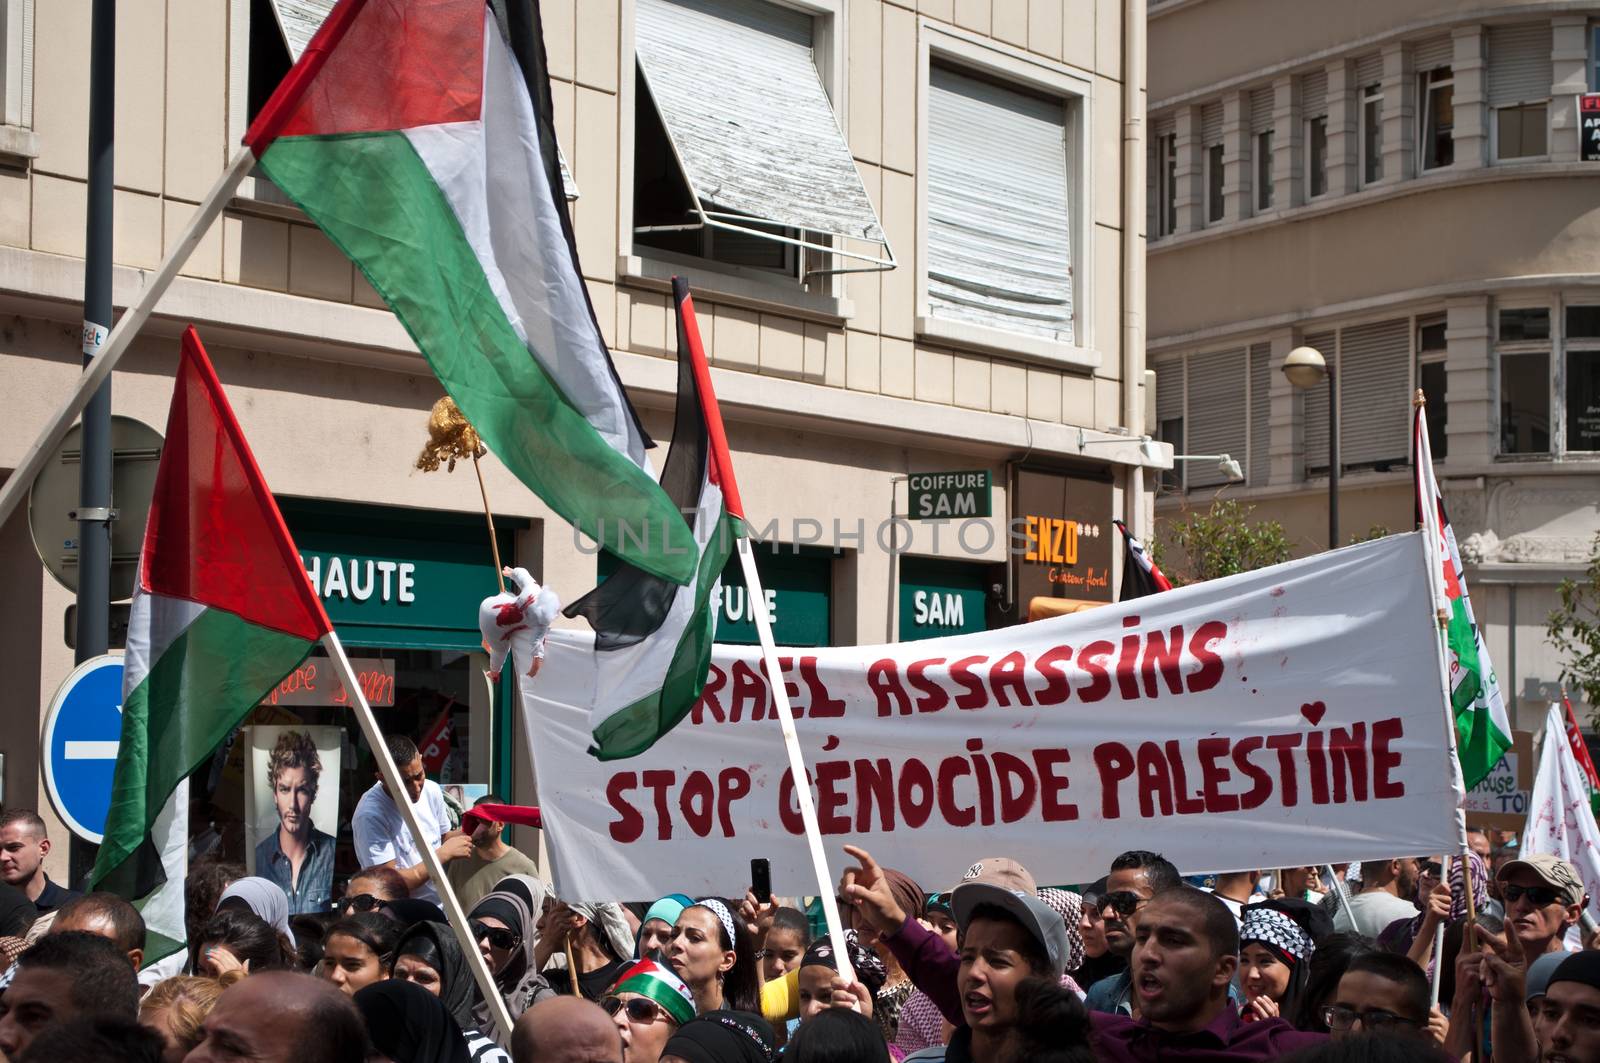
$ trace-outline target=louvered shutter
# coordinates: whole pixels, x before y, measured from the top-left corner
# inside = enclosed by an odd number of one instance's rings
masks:
[[[1507,26],[1494,26],[1489,29],[1488,101],[1491,106],[1498,107],[1548,99],[1552,93],[1552,27],[1548,21]]]
[[[939,317],[1071,343],[1073,336],[1068,187],[1064,103],[1035,97],[936,67],[931,71],[928,98],[928,294],[931,312]]]
[[[1448,36],[1442,36],[1417,42],[1413,47],[1413,67],[1417,73],[1424,73],[1439,67],[1451,66],[1453,62],[1453,40]]]
[[[1209,146],[1221,143],[1223,136],[1223,106],[1220,101],[1204,105],[1201,111],[1201,139],[1203,145]]]
[[[1196,454],[1227,454],[1243,463],[1247,445],[1245,351],[1240,349],[1191,356],[1189,360],[1189,381],[1186,426],[1186,450]],[[1187,462],[1186,483],[1190,488],[1213,486],[1227,482],[1214,461]]]
[[[1156,363],[1154,367],[1157,377],[1157,417],[1158,423],[1184,417],[1184,362],[1180,359],[1170,359]],[[1179,448],[1183,445],[1181,440],[1165,440]]]
[[[1303,463],[1308,474],[1318,471],[1326,471],[1328,464],[1328,448],[1329,430],[1327,385],[1323,383],[1307,391],[1296,391],[1300,395],[1303,428]],[[1312,347],[1319,351],[1330,366],[1336,366],[1336,332],[1330,331],[1305,335],[1301,345]]]
[[[1328,79],[1326,69],[1311,72],[1302,77],[1302,117],[1309,119],[1327,114],[1327,104],[1326,100]]]
[[[1274,124],[1275,94],[1274,88],[1271,84],[1250,90],[1250,127],[1253,134],[1258,134],[1272,129]]]
[[[1250,384],[1249,407],[1250,422],[1249,427],[1250,448],[1247,474],[1249,486],[1264,486],[1268,483],[1270,466],[1271,414],[1271,386],[1272,380],[1271,347],[1268,342],[1251,346],[1249,354],[1249,376]]]
[[[1382,464],[1405,465],[1409,449],[1410,320],[1402,318],[1345,328],[1340,335],[1340,419],[1341,465],[1348,467]]]
[[[1381,53],[1374,53],[1357,59],[1356,70],[1358,88],[1364,88],[1381,82],[1383,77],[1383,57]]]

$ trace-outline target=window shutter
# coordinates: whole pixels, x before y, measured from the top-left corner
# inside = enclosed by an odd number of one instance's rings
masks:
[[[1197,454],[1227,454],[1243,463],[1247,447],[1246,369],[1245,350],[1237,349],[1189,357],[1189,386],[1186,425],[1186,451]],[[1218,485],[1227,482],[1215,462],[1189,462],[1185,471],[1187,486],[1192,488]]]
[[[1169,113],[1156,118],[1154,125],[1154,130],[1156,138],[1175,135],[1176,121],[1175,115]]]
[[[1383,57],[1381,53],[1375,53],[1358,58],[1356,66],[1357,86],[1363,89],[1374,84],[1381,83],[1383,76]]]
[[[1339,371],[1341,464],[1346,467],[1380,464],[1406,465],[1409,447],[1410,320],[1402,319],[1360,325],[1341,330]]]
[[[1271,84],[1250,90],[1250,126],[1252,134],[1258,134],[1272,129],[1274,124],[1275,94],[1274,88]]]
[[[1308,474],[1318,470],[1326,471],[1327,465],[1329,423],[1328,418],[1328,399],[1326,384],[1320,384],[1308,391],[1296,391],[1300,398],[1303,424],[1303,464]],[[1330,331],[1305,335],[1300,344],[1312,347],[1319,351],[1330,365],[1336,365],[1336,332]]]
[[[1271,387],[1272,379],[1271,346],[1268,342],[1251,346],[1249,353],[1249,375],[1250,383],[1249,406],[1249,435],[1250,441],[1249,462],[1246,470],[1249,486],[1264,486],[1268,483],[1270,466],[1271,412]]]
[[[1171,359],[1154,364],[1157,377],[1157,423],[1184,417],[1184,362],[1180,359]],[[1176,447],[1181,447],[1181,441],[1169,441]]]
[[[1321,116],[1327,113],[1326,99],[1328,79],[1326,69],[1306,73],[1302,79],[1302,117],[1308,119]]]
[[[931,311],[939,317],[1071,343],[1073,336],[1073,290],[1071,273],[1065,105],[934,67],[929,82],[927,246],[928,295]]]
[[[1201,137],[1203,145],[1209,146],[1221,143],[1223,136],[1223,104],[1220,101],[1204,105],[1201,110]]]
[[[1491,106],[1500,107],[1550,98],[1552,93],[1552,28],[1549,22],[1490,27],[1488,33],[1488,101]]]
[[[1439,67],[1451,66],[1453,62],[1453,40],[1447,35],[1416,42],[1413,46],[1413,65],[1416,72],[1420,74]]]

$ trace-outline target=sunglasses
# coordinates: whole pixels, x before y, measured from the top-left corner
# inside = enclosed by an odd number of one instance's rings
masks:
[[[1356,1021],[1360,1021],[1364,1030],[1373,1031],[1395,1026],[1420,1027],[1418,1023],[1382,1009],[1372,1009],[1360,1011],[1340,1005],[1328,1005],[1321,1008],[1321,1017],[1330,1030],[1342,1032],[1351,1029]]]
[[[1443,869],[1441,864],[1437,861],[1419,863],[1418,870],[1420,874],[1436,879],[1441,878]]]
[[[365,912],[373,911],[386,906],[387,902],[373,895],[364,893],[345,897],[340,903],[341,908],[348,911]]]
[[[599,1001],[608,1016],[614,1016],[620,1011],[625,1011],[627,1020],[638,1025],[647,1025],[662,1019],[672,1021],[670,1016],[656,1003],[644,997],[633,997],[625,1001],[615,996],[608,996]]]
[[[471,921],[470,926],[474,941],[481,941],[486,939],[492,947],[504,950],[509,950],[515,947],[520,941],[520,935],[507,928],[491,927],[480,921]]]
[[[1119,916],[1124,918],[1135,913],[1146,903],[1146,899],[1131,891],[1116,891],[1105,894],[1098,899],[1096,907],[1102,912],[1107,908],[1112,909]]]
[[[1537,907],[1542,907],[1559,902],[1565,903],[1565,892],[1546,886],[1527,887],[1505,883],[1502,888],[1505,903],[1510,906],[1525,895]]]

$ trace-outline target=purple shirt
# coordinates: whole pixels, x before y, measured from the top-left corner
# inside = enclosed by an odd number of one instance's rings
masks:
[[[1091,1043],[1099,1063],[1143,1063],[1147,1061],[1190,1060],[1205,1063],[1244,1063],[1274,1060],[1287,1053],[1323,1043],[1328,1035],[1298,1031],[1281,1017],[1244,1023],[1232,1007],[1225,1006],[1215,1020],[1203,1029],[1190,1033],[1171,1033],[1118,1014],[1091,1012]]]

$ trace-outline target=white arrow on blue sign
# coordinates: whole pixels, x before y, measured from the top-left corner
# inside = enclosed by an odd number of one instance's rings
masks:
[[[44,723],[41,764],[46,788],[55,811],[74,834],[93,843],[100,844],[109,808],[115,763],[121,735],[123,671],[122,657],[105,655],[83,662],[66,678],[49,705]]]

